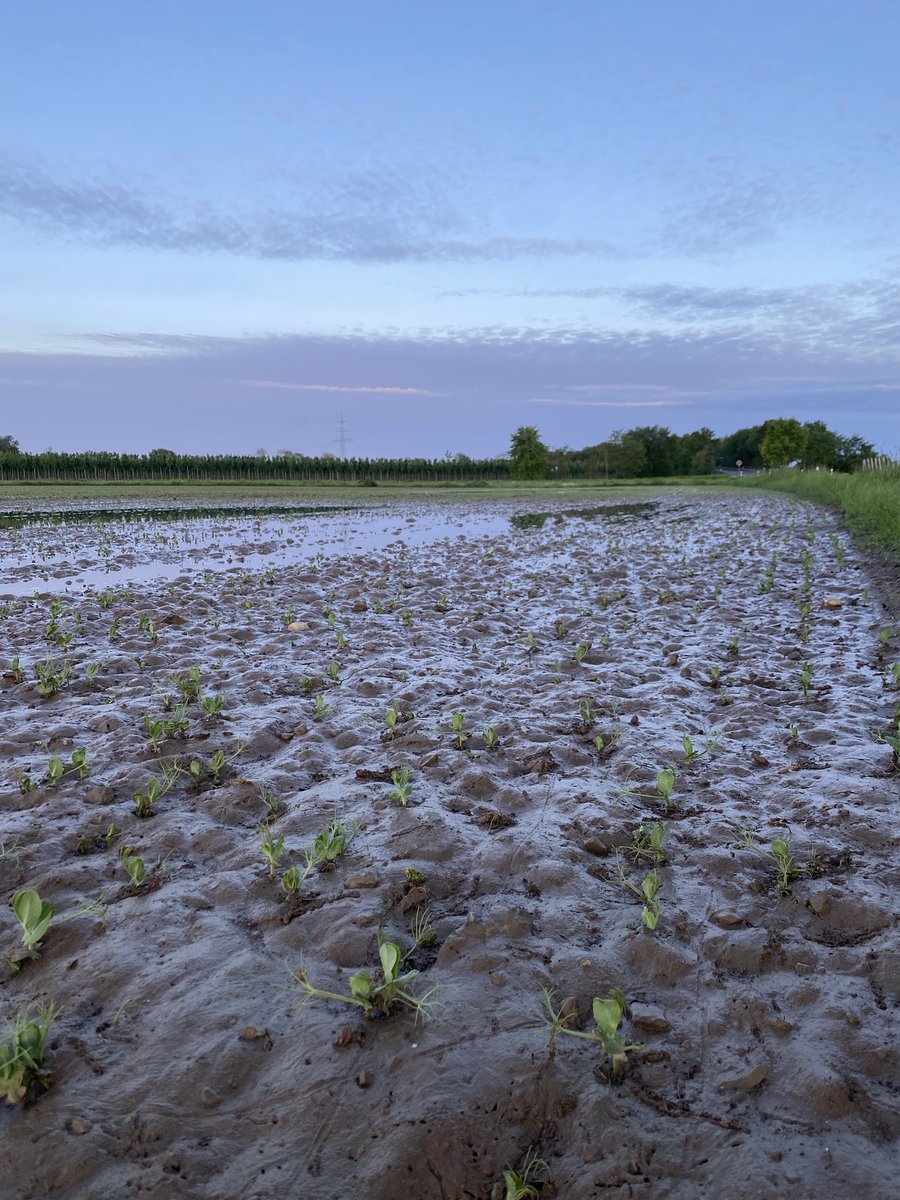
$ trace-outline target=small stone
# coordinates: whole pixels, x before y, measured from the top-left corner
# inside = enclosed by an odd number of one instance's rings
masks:
[[[352,611],[358,613],[367,611],[367,604],[365,600],[360,598],[355,600],[352,606]]]
[[[794,1025],[790,1022],[781,1018],[779,1018],[772,1020],[771,1027],[775,1032],[782,1033],[789,1033],[794,1029]]]
[[[115,798],[113,789],[108,786],[96,786],[88,789],[85,794],[85,800],[88,804],[101,805],[107,805],[113,803]]]
[[[492,983],[496,986],[506,986],[508,982],[507,977],[502,972],[496,971],[491,973],[489,977]]]
[[[812,974],[814,970],[814,966],[811,964],[800,961],[800,962],[795,963],[794,967],[795,973],[799,976],[807,976]]]
[[[752,1090],[761,1084],[767,1078],[769,1067],[765,1064],[761,1064],[744,1074],[725,1080],[719,1085],[721,1090]]]
[[[743,919],[739,914],[729,910],[721,910],[710,914],[710,921],[722,927],[729,928],[743,924]]]
[[[287,632],[299,632],[308,630],[310,627],[309,623],[302,621],[292,621],[286,626]]]
[[[427,890],[424,886],[420,885],[410,889],[402,899],[399,906],[401,914],[404,914],[411,910],[421,906],[427,901]]]
[[[202,1105],[206,1108],[211,1109],[217,1108],[221,1103],[221,1099],[217,1093],[210,1087],[206,1086],[201,1089],[200,1097]]]
[[[810,897],[808,903],[810,908],[816,915],[821,916],[825,914],[829,907],[829,900],[828,895],[824,892],[817,892]]]
[[[361,1071],[356,1077],[356,1082],[359,1087],[363,1089],[366,1089],[372,1086],[373,1079],[370,1073],[366,1071]]]
[[[678,653],[673,653],[668,656],[667,661],[667,665],[670,667],[674,667],[678,665],[679,658]]]
[[[640,722],[637,714],[635,713],[632,717],[629,723],[632,726],[639,726]]]
[[[372,872],[364,872],[348,876],[345,880],[345,888],[350,889],[373,888],[379,886],[380,881],[377,875]]]
[[[68,1131],[72,1134],[78,1136],[85,1135],[90,1131],[92,1127],[90,1123],[80,1118],[74,1117],[68,1123]]]
[[[238,1039],[245,1042],[258,1042],[262,1045],[264,1049],[271,1049],[273,1043],[268,1033],[268,1029],[262,1029],[252,1026],[246,1026],[241,1032]]]
[[[594,838],[590,838],[583,843],[583,849],[589,853],[596,856],[601,857],[605,856],[609,854],[609,849],[601,842]]]
[[[842,599],[835,597],[825,597],[822,602],[822,607],[828,609],[834,610],[842,608],[844,603]]]
[[[630,1006],[632,1024],[637,1028],[654,1033],[663,1033],[671,1030],[671,1025],[659,1008],[655,1006],[641,1003],[634,1003]]]

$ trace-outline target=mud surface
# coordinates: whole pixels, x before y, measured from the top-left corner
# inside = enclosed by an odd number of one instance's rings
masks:
[[[0,665],[0,722],[2,1014],[42,1001],[63,1005],[50,1035],[51,1087],[32,1104],[0,1112],[0,1196],[139,1197],[487,1200],[532,1147],[553,1174],[541,1196],[692,1199],[699,1197],[885,1200],[896,1194],[898,1114],[893,1033],[900,969],[892,916],[898,873],[892,816],[899,795],[889,747],[871,735],[896,733],[898,637],[864,564],[823,511],[777,496],[657,492],[607,506],[564,499],[368,503],[361,513],[173,516],[167,521],[30,522],[2,530]],[[408,992],[432,1006],[424,1025],[409,1011],[374,1017],[333,999],[302,1000],[299,971],[317,988],[348,995],[350,977],[365,969],[377,983],[378,931],[407,951],[426,914],[436,938],[410,953]],[[625,994],[621,1039],[638,1044],[617,1068],[599,1043],[560,1032],[550,1048],[539,1010],[547,988],[575,1031],[591,1030],[591,998]],[[103,894],[103,910],[53,925],[29,960],[9,899],[32,887],[64,917]],[[357,829],[330,871],[311,870],[291,897],[280,881],[332,820]],[[655,864],[629,850],[639,825],[663,827],[658,925],[646,928],[637,892]],[[183,771],[140,819],[131,798],[177,762]],[[771,847],[787,838],[797,872],[780,895]],[[272,877],[260,851],[263,819],[285,848]],[[132,886],[118,852],[127,847],[146,864],[147,881]],[[191,667],[206,698],[225,697],[221,713],[205,712],[191,687]],[[408,804],[399,803],[390,774],[409,768]],[[657,790],[657,774],[675,764],[669,804]],[[200,529],[213,530],[196,559],[183,556]],[[90,775],[81,781],[70,756],[84,748]],[[51,756],[68,772],[55,787],[47,782]]]

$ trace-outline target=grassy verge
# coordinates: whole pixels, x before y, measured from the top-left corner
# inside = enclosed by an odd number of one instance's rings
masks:
[[[883,471],[865,471],[847,475],[821,472],[780,471],[739,481],[741,486],[760,487],[791,493],[802,499],[823,504],[836,509],[854,540],[866,550],[879,552],[887,565],[895,601],[900,597],[900,468]]]

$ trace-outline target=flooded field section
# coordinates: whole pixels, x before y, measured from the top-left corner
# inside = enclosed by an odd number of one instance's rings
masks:
[[[885,1200],[896,1194],[898,1110],[895,1031],[900,967],[893,916],[899,877],[894,824],[900,784],[900,630],[865,562],[825,511],[782,496],[683,490],[467,499],[370,497],[321,503],[125,502],[5,503],[0,522],[0,995],[3,1016],[47,1035],[42,1065],[0,1054],[0,1192],[5,1197],[371,1200],[501,1200],[515,1198]]]

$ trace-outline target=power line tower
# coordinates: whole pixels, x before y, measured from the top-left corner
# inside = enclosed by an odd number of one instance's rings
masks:
[[[353,439],[349,437],[344,415],[340,414],[338,425],[337,434],[332,443],[338,446],[338,458],[345,459],[348,457],[347,452],[347,447]]]

